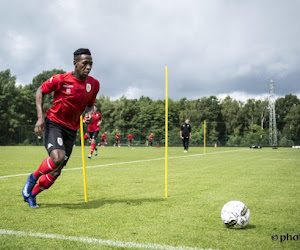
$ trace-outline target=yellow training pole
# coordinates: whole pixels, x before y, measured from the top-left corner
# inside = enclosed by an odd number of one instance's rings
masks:
[[[168,195],[168,66],[165,66],[165,96],[166,94],[165,99],[165,196],[167,199]]]
[[[87,191],[86,176],[85,159],[84,144],[84,140],[83,123],[83,119],[81,114],[80,119],[80,130],[81,142],[82,156],[83,172],[84,188],[84,192],[85,202],[88,202],[87,195]]]
[[[206,147],[206,120],[204,120],[204,153],[205,155]]]

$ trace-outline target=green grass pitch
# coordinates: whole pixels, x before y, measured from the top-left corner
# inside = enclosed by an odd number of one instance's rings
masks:
[[[184,153],[182,148],[169,147],[169,198],[164,198],[164,148],[155,148],[137,147],[133,149],[126,147],[117,148],[111,147],[99,148],[99,155],[90,160],[86,158],[88,203],[84,203],[81,151],[80,147],[75,147],[69,163],[56,183],[48,190],[37,196],[38,209],[31,209],[22,199],[21,190],[27,178],[27,173],[33,172],[47,155],[43,147],[26,147],[0,147],[0,188],[1,194],[0,219],[0,249],[31,249],[35,248],[56,249],[106,249],[151,248],[166,249],[170,246],[180,246],[184,249],[192,248],[233,249],[274,249],[279,248],[300,249],[300,150],[289,148],[280,148],[276,150],[269,148],[258,149],[240,148],[207,148],[204,156],[202,148],[190,148],[189,153]],[[221,220],[220,212],[223,205],[230,200],[241,200],[248,206],[251,212],[250,224],[243,230],[226,229]],[[78,241],[84,237],[108,241],[90,243],[83,241]],[[29,233],[42,233],[46,235],[58,235],[51,238],[29,236]],[[288,234],[294,237],[280,243],[280,236]],[[277,234],[279,240],[272,240],[271,236]],[[7,234],[8,230],[24,233]],[[58,236],[75,237],[62,239]],[[86,147],[86,156],[90,150]],[[137,244],[129,245],[128,241]]]

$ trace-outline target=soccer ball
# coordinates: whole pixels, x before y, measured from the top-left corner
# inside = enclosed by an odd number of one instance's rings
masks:
[[[221,211],[221,218],[226,226],[230,228],[238,229],[243,228],[249,223],[250,217],[250,211],[246,205],[243,202],[239,201],[228,201],[223,207]]]

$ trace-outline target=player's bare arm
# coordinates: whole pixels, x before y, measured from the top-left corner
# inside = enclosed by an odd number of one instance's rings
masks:
[[[42,136],[43,133],[45,128],[45,123],[43,111],[44,98],[45,96],[42,92],[41,87],[39,87],[36,93],[36,101],[37,115],[38,119],[35,126],[34,131],[38,136]]]

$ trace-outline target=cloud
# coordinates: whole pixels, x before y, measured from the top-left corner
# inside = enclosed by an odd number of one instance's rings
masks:
[[[134,98],[141,94],[155,99],[164,98],[164,66],[169,65],[170,98],[177,99],[184,97],[191,98],[228,93],[242,92],[251,95],[263,95],[268,93],[268,82],[271,77],[278,83],[276,87],[280,95],[291,93],[300,93],[300,42],[300,35],[298,31],[300,2],[296,0],[286,2],[278,0],[253,1],[197,0],[168,0],[164,1],[154,0],[137,1],[133,0],[122,1],[88,0],[84,1],[74,0],[35,1],[31,0],[24,2],[13,0],[1,2],[0,45],[0,71],[9,68],[22,84],[30,83],[33,77],[43,71],[58,68],[68,71],[73,70],[72,57],[73,51],[80,47],[87,47],[91,49],[94,61],[92,75],[101,81],[101,94],[115,98],[124,94]]]
[[[119,92],[116,96],[112,97],[112,101],[113,100],[119,99],[124,96],[125,97],[128,99],[137,99],[143,95],[143,91],[140,89],[134,86],[130,86],[123,92]]]

